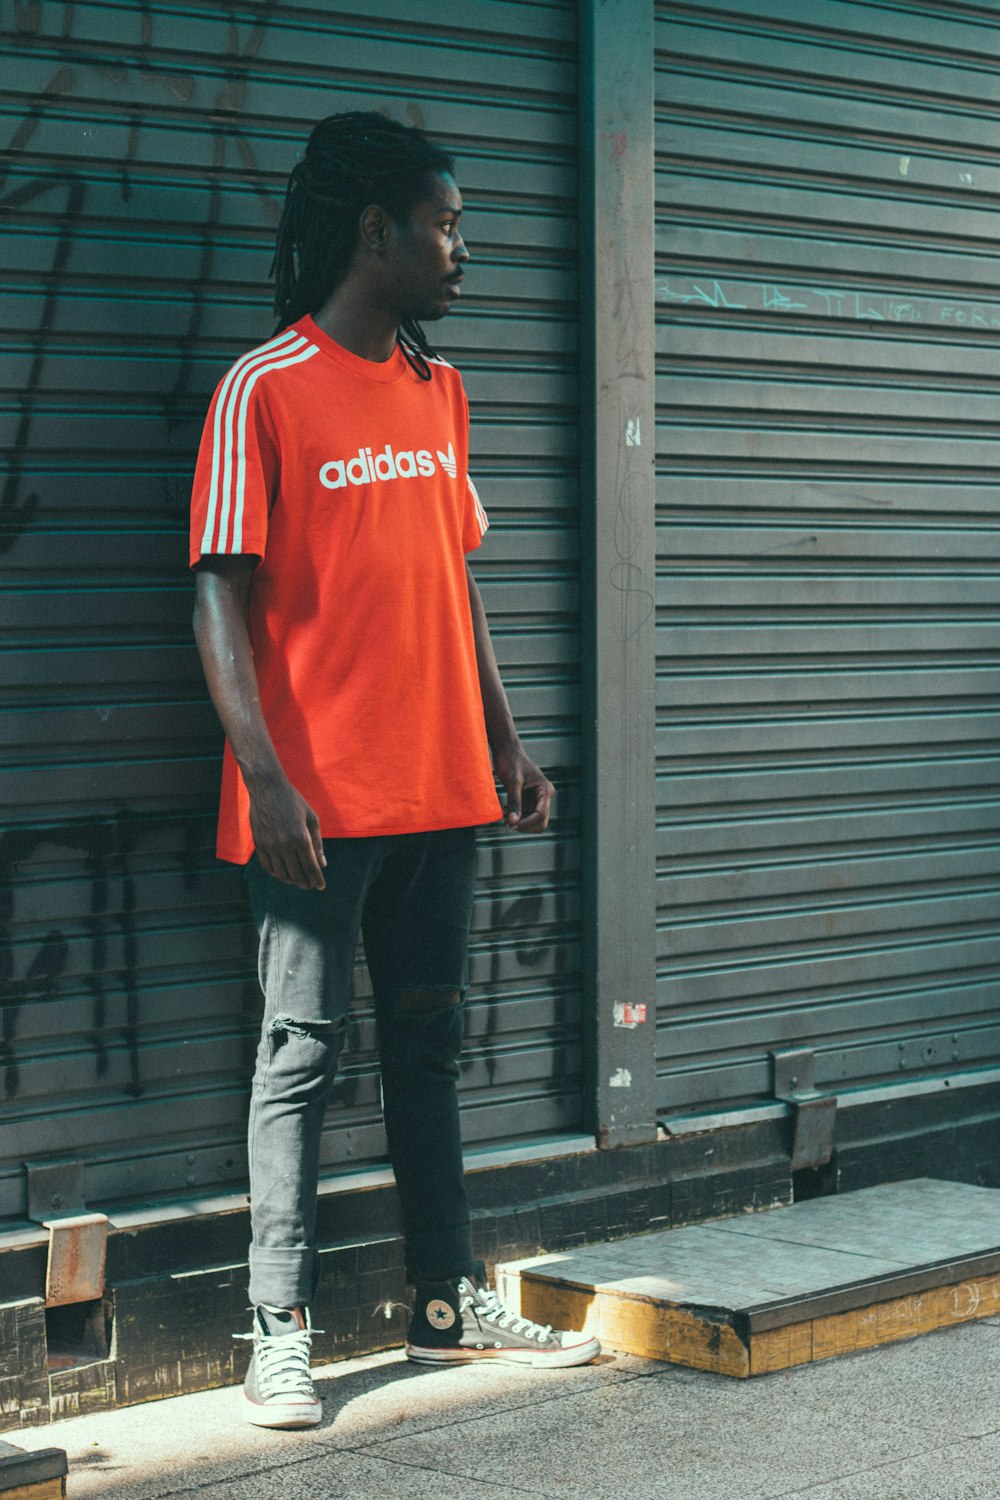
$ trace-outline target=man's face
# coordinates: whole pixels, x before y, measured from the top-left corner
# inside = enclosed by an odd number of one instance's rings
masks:
[[[387,291],[401,320],[432,321],[443,317],[459,298],[464,266],[470,257],[459,230],[462,208],[461,195],[453,178],[445,174],[431,177],[429,194],[414,205],[406,222],[398,224],[390,220],[386,268],[388,280]]]

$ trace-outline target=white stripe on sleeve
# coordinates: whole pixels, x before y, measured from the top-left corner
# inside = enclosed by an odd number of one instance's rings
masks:
[[[258,355],[250,361],[245,362],[229,392],[223,417],[222,468],[217,546],[215,550],[222,552],[234,550],[226,544],[230,514],[237,501],[234,486],[234,471],[238,464],[239,449],[245,438],[245,420],[242,430],[238,425],[241,411],[245,414],[245,408],[240,405],[241,391],[256,373],[268,370],[277,363],[277,354],[291,354],[301,348],[307,341],[299,335],[280,350]]]
[[[227,424],[224,440],[223,421],[232,389],[239,381],[247,368],[257,360],[272,357],[276,352],[288,349],[300,336],[291,331],[287,331],[262,346],[250,351],[235,362],[224,378],[215,407],[213,429],[212,462],[206,523],[201,546],[202,554],[213,552],[220,495],[220,483],[227,454],[224,447],[231,439],[231,425]],[[223,527],[222,538],[226,534]]]
[[[489,528],[488,518],[480,500],[475,486],[470,476],[467,475],[468,487],[474,502],[476,518],[480,531],[483,536]]]
[[[304,362],[320,352],[317,345],[310,344],[301,351],[257,368],[247,377],[240,403],[237,428],[237,466],[234,496],[235,508],[231,551],[235,554],[242,550],[242,533],[244,513],[246,456],[245,447],[246,417],[250,395],[256,381],[264,374]],[[223,538],[228,515],[222,523]]]

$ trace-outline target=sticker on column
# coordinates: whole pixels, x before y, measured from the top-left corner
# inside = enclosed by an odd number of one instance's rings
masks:
[[[640,423],[640,417],[636,416],[627,420],[625,433],[626,439],[626,446],[636,447],[641,446]]]
[[[634,1029],[638,1025],[646,1023],[647,1017],[647,1007],[646,1003],[616,1002],[613,1007],[613,1023],[617,1028]]]
[[[613,1088],[627,1088],[631,1086],[632,1077],[630,1071],[624,1067],[620,1067],[609,1079],[609,1086]]]

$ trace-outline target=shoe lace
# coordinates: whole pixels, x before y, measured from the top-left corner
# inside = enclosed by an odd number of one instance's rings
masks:
[[[311,1337],[313,1332],[323,1332],[318,1329],[303,1329],[287,1334],[260,1336],[252,1332],[233,1334],[234,1339],[255,1340],[254,1355],[258,1381],[264,1397],[298,1392],[311,1385],[310,1366]]]
[[[549,1339],[553,1332],[552,1325],[542,1325],[514,1313],[505,1307],[494,1288],[480,1288],[475,1296],[469,1294],[463,1304],[463,1311],[470,1306],[476,1306],[477,1311],[481,1313],[484,1321],[490,1322],[504,1329],[509,1329],[516,1334],[528,1338],[533,1338],[543,1343]]]

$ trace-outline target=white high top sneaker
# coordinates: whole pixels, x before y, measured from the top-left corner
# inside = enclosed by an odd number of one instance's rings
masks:
[[[314,1426],[320,1421],[323,1410],[310,1376],[311,1337],[313,1331],[309,1309],[304,1308],[300,1319],[295,1311],[262,1305],[255,1307],[252,1333],[233,1336],[253,1340],[253,1356],[245,1378],[243,1393],[243,1415],[246,1420],[256,1425],[274,1428],[294,1428]]]

